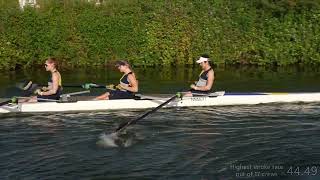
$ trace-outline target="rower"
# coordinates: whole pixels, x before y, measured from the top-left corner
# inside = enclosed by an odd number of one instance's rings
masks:
[[[196,62],[201,66],[202,70],[199,76],[199,80],[195,82],[195,84],[190,85],[190,86],[192,90],[188,92],[187,92],[185,96],[191,96],[194,94],[209,94],[211,89],[213,85],[214,79],[214,71],[211,66],[209,60],[210,62],[210,59],[208,55],[202,55]]]
[[[135,74],[132,70],[131,66],[128,62],[124,60],[121,60],[116,62],[115,66],[117,67],[119,71],[123,73],[123,75],[120,80],[119,84],[116,87],[116,89],[110,89],[105,93],[95,98],[95,100],[99,100],[118,99],[130,99],[134,98],[136,92],[138,92],[138,82],[136,78]]]
[[[48,81],[48,85],[47,87],[43,87],[40,89],[38,89],[34,92],[38,95],[36,96],[34,96],[27,100],[27,102],[32,102],[45,101],[45,99],[52,100],[59,100],[60,96],[62,93],[62,81],[61,76],[58,70],[57,69],[57,60],[54,58],[48,58],[45,62],[45,69],[51,73],[51,75]]]

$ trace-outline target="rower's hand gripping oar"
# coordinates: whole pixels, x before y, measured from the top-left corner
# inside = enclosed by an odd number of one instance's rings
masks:
[[[181,93],[177,93],[177,94],[173,96],[169,99],[155,108],[149,111],[137,118],[123,123],[119,125],[119,126],[115,131],[115,133],[117,133],[123,130],[127,127],[132,124],[134,124],[138,121],[144,118],[150,114],[155,112],[161,108],[177,98],[181,98],[182,97]]]

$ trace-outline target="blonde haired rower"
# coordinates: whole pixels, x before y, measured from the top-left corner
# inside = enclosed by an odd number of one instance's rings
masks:
[[[45,66],[46,71],[48,71],[52,74],[51,75],[48,81],[48,86],[46,87],[42,87],[42,89],[38,89],[34,92],[38,95],[36,96],[34,96],[27,100],[25,101],[29,102],[33,102],[51,100],[59,100],[60,96],[62,93],[62,81],[61,76],[58,70],[57,69],[57,60],[54,58],[48,58],[45,62],[44,66]]]

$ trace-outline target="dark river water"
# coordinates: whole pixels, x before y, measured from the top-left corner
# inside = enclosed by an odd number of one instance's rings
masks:
[[[259,179],[320,179],[320,103],[294,103],[292,104],[273,104],[249,106],[205,107],[162,109],[129,127],[122,133],[118,147],[102,147],[97,144],[103,132],[110,133],[114,131],[120,123],[132,119],[142,114],[147,110],[123,110],[100,112],[74,113],[30,114],[18,114],[0,115],[0,179],[184,179],[197,180],[254,178]],[[319,68],[281,68],[277,69],[259,68],[216,68],[216,80],[214,89],[234,92],[269,91],[267,92],[320,91]],[[139,79],[140,93],[173,93],[182,89],[186,89],[197,77],[199,73],[199,68],[162,68],[158,69],[135,69]],[[117,83],[121,75],[114,71],[99,69],[66,70],[62,72],[64,84],[81,84],[87,82],[94,82],[102,84]],[[41,71],[3,72],[0,77],[0,97],[9,97],[18,94],[14,87],[15,82],[30,78],[40,83],[44,83],[48,78],[48,73]],[[65,92],[73,92],[82,90],[66,88]],[[94,94],[102,93],[97,90]]]

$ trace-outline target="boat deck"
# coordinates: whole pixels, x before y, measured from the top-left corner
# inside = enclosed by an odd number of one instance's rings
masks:
[[[22,103],[2,106],[0,108],[0,113],[25,112],[46,112],[91,111],[101,111],[119,109],[140,109],[153,108],[158,106],[173,96],[169,94],[163,94],[161,95],[146,95],[140,96],[135,99],[100,100],[92,100],[94,96],[72,96],[67,101],[55,102]],[[217,106],[240,105],[250,105],[270,103],[281,103],[304,102],[320,102],[320,92],[316,92],[312,93],[214,93],[209,96],[201,96],[177,98],[164,107],[180,107],[203,106]]]

